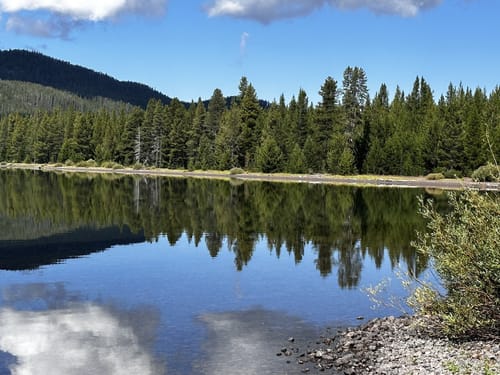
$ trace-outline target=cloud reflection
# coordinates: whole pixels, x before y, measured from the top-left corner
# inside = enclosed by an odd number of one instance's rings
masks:
[[[0,309],[0,350],[16,357],[16,361],[8,365],[12,375],[50,374],[55,375],[114,374],[133,374],[156,375],[161,373],[159,364],[144,345],[144,338],[139,337],[130,320],[123,317],[128,314],[122,311],[118,315],[110,308],[90,303],[72,303],[67,307],[39,311],[22,311],[9,307]],[[147,325],[158,319],[147,314],[134,314],[145,321]],[[40,284],[35,284],[31,291],[29,285],[23,294],[33,296],[36,290],[40,290]],[[53,295],[54,288],[48,287],[48,295]],[[47,291],[41,290],[42,294]]]
[[[308,342],[318,337],[318,328],[307,323],[300,319],[282,313],[260,309],[253,309],[245,311],[205,314],[199,318],[206,326],[208,330],[208,335],[203,347],[204,356],[194,365],[193,373],[210,375],[223,374],[243,375],[260,374],[301,374],[303,369],[297,366],[294,361],[287,363],[285,359],[276,355],[282,347],[286,346],[288,338],[293,336],[296,340],[294,345],[306,346]]]

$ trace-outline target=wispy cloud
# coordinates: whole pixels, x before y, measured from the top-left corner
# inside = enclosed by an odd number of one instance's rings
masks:
[[[240,43],[240,55],[241,57],[245,56],[246,52],[247,45],[250,34],[247,32],[243,32],[241,36]]]
[[[8,31],[45,37],[68,38],[71,31],[90,22],[98,22],[116,18],[126,14],[153,16],[164,14],[168,0],[77,0],[73,1],[55,0],[0,0],[0,13],[8,14],[6,25]]]
[[[377,1],[369,0],[215,0],[210,3],[206,9],[207,13],[210,17],[223,16],[251,19],[264,23],[269,23],[276,20],[304,16],[324,6],[331,6],[340,9],[359,9],[364,8],[376,13],[411,17],[415,16],[422,10],[436,6],[443,0],[381,0]]]

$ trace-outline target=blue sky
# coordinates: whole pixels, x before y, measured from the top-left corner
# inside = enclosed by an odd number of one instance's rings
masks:
[[[220,88],[226,96],[237,94],[240,77],[245,75],[256,89],[259,98],[269,100],[278,99],[283,92],[288,102],[303,87],[312,102],[317,102],[320,87],[327,76],[331,76],[341,83],[343,70],[348,66],[359,66],[366,70],[371,97],[384,82],[392,95],[397,84],[406,92],[410,91],[416,75],[425,77],[437,97],[445,92],[449,82],[491,90],[500,83],[500,1],[493,0],[176,0],[0,0],[0,49],[27,48],[108,74],[119,79],[142,82],[170,96],[189,101],[198,97],[209,98],[215,88]]]

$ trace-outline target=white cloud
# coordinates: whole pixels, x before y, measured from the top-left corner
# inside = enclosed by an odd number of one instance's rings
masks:
[[[381,0],[377,1],[371,0],[214,0],[207,8],[207,12],[210,17],[221,16],[227,16],[239,18],[246,18],[256,20],[263,23],[268,23],[278,19],[292,18],[306,15],[323,6],[331,6],[340,9],[356,9],[365,8],[376,13],[397,15],[408,17],[417,15],[421,10],[435,6],[442,2],[442,0]]]
[[[69,34],[75,27],[82,26],[87,22],[97,22],[115,18],[125,14],[150,15],[161,15],[165,12],[167,0],[68,0],[0,0],[0,14],[5,12],[8,16],[6,23],[6,27],[8,31],[45,37],[54,37],[67,38]]]
[[[134,374],[155,375],[159,373],[151,355],[141,346],[140,341],[131,328],[121,324],[119,320],[109,312],[99,306],[87,305],[76,308],[68,308],[38,312],[18,311],[7,309],[0,309],[0,350],[7,352],[16,357],[16,362],[10,365],[10,370],[13,375],[49,374],[58,375],[97,374]]]
[[[156,14],[159,12],[163,12],[166,4],[166,0],[87,0],[83,1],[53,0],[0,0],[0,12],[13,13],[24,11],[47,11],[65,15],[82,20],[99,21],[113,17],[122,13]]]

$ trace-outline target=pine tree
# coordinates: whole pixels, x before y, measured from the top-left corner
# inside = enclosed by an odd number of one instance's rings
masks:
[[[366,74],[362,68],[356,67],[352,68],[347,66],[343,76],[343,95],[342,104],[345,115],[346,123],[346,127],[345,131],[349,144],[354,144],[355,140],[360,138],[362,134],[362,116],[368,97],[367,79]]]
[[[316,111],[316,129],[314,141],[317,143],[316,151],[319,155],[320,160],[316,170],[321,170],[325,168],[326,160],[326,156],[329,149],[329,142],[334,133],[337,134],[343,134],[344,130],[338,105],[339,95],[339,91],[337,87],[337,83],[332,77],[328,77],[323,84],[319,93],[322,99]],[[304,151],[307,160],[307,154],[304,149]]]
[[[200,168],[199,155],[200,139],[202,134],[202,130],[204,126],[206,117],[206,110],[201,98],[199,98],[194,110],[194,113],[190,128],[188,132],[188,140],[186,144],[187,150],[188,158],[193,168]]]
[[[301,149],[299,145],[295,143],[294,147],[293,147],[289,157],[286,169],[287,172],[296,174],[301,173],[305,173],[306,171],[304,159],[305,159],[304,154]]]
[[[240,123],[241,116],[239,106],[233,106],[230,110],[224,113],[221,123],[221,127],[216,139],[216,162],[219,169],[226,170],[235,167],[242,167],[243,165],[239,163],[239,139],[241,131],[241,121]]]
[[[474,93],[467,96],[466,99],[464,133],[465,140],[464,145],[465,156],[466,158],[464,168],[465,168],[464,172],[468,175],[480,166],[485,164],[487,159],[488,149],[485,137],[485,130],[484,125],[486,121],[485,118],[485,111],[487,104],[487,100],[486,93],[477,87]]]
[[[251,167],[254,163],[255,152],[257,145],[257,140],[260,139],[260,130],[258,126],[258,120],[260,113],[260,107],[255,90],[251,84],[249,84],[241,101],[240,108],[241,131],[238,142],[238,146],[239,156],[238,154],[239,164],[247,168]]]
[[[117,147],[118,152],[116,161],[129,166],[135,162],[141,162],[142,158],[142,143],[141,130],[144,117],[144,111],[139,108],[135,108],[126,118],[122,128],[118,146]]]
[[[178,99],[174,98],[170,103],[168,111],[167,128],[169,132],[167,136],[169,138],[165,141],[167,148],[163,148],[165,158],[168,162],[168,166],[172,168],[180,168],[184,169],[187,168],[188,156],[186,151],[187,133],[188,126],[186,124],[186,109]]]
[[[283,154],[278,145],[276,141],[271,135],[267,135],[257,150],[256,159],[256,164],[258,169],[265,173],[273,173],[278,172],[283,170]]]

